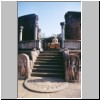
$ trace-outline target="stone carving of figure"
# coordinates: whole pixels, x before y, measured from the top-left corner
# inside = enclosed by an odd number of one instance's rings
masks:
[[[78,56],[74,55],[69,55],[68,64],[67,70],[68,70],[69,79],[70,81],[73,80],[79,81],[79,60]]]
[[[28,72],[29,60],[26,54],[19,54],[18,57],[18,72],[19,78],[24,78],[28,77]]]
[[[55,36],[52,40],[52,44],[58,44],[58,38]]]
[[[19,72],[21,77],[23,77],[27,76],[27,65],[26,62],[27,64],[26,59],[24,56],[21,56],[19,60]]]

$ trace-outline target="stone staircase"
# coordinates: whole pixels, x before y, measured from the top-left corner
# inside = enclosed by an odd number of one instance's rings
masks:
[[[64,78],[64,65],[63,56],[62,52],[56,51],[43,51],[45,52],[41,52],[36,61],[33,67],[32,71],[31,76],[38,77],[60,77]]]

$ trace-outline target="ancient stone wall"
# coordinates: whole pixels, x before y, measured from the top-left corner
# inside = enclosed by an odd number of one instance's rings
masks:
[[[20,26],[21,26],[25,27],[23,29],[22,39],[23,41],[30,40],[34,40],[35,36],[35,28],[38,27],[38,16],[34,14],[32,14],[28,15],[22,16],[18,18],[18,40],[19,42],[20,30]]]
[[[65,39],[74,39],[81,40],[81,12],[67,12],[65,15],[65,25],[66,23],[65,28]]]
[[[81,41],[79,40],[65,40],[64,43],[66,49],[73,50],[81,50]]]

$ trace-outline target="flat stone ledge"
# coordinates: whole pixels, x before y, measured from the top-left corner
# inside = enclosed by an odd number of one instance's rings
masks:
[[[64,82],[64,80],[60,79],[52,78],[48,77],[50,78],[44,77],[46,78],[40,77],[42,78],[39,78],[35,79],[37,78],[33,79],[35,78],[31,79],[26,79],[24,83],[25,87],[29,90],[39,92],[45,92],[43,93],[47,92],[45,93],[55,92],[65,89],[67,86],[68,88],[68,82]]]

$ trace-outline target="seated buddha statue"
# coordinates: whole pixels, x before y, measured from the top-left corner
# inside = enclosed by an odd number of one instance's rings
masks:
[[[58,42],[58,38],[56,36],[52,39],[52,43],[50,44],[60,44]]]
[[[55,36],[52,40],[52,42],[50,43],[48,43],[48,48],[57,49],[61,48],[60,47],[60,43],[58,42],[58,38]]]

